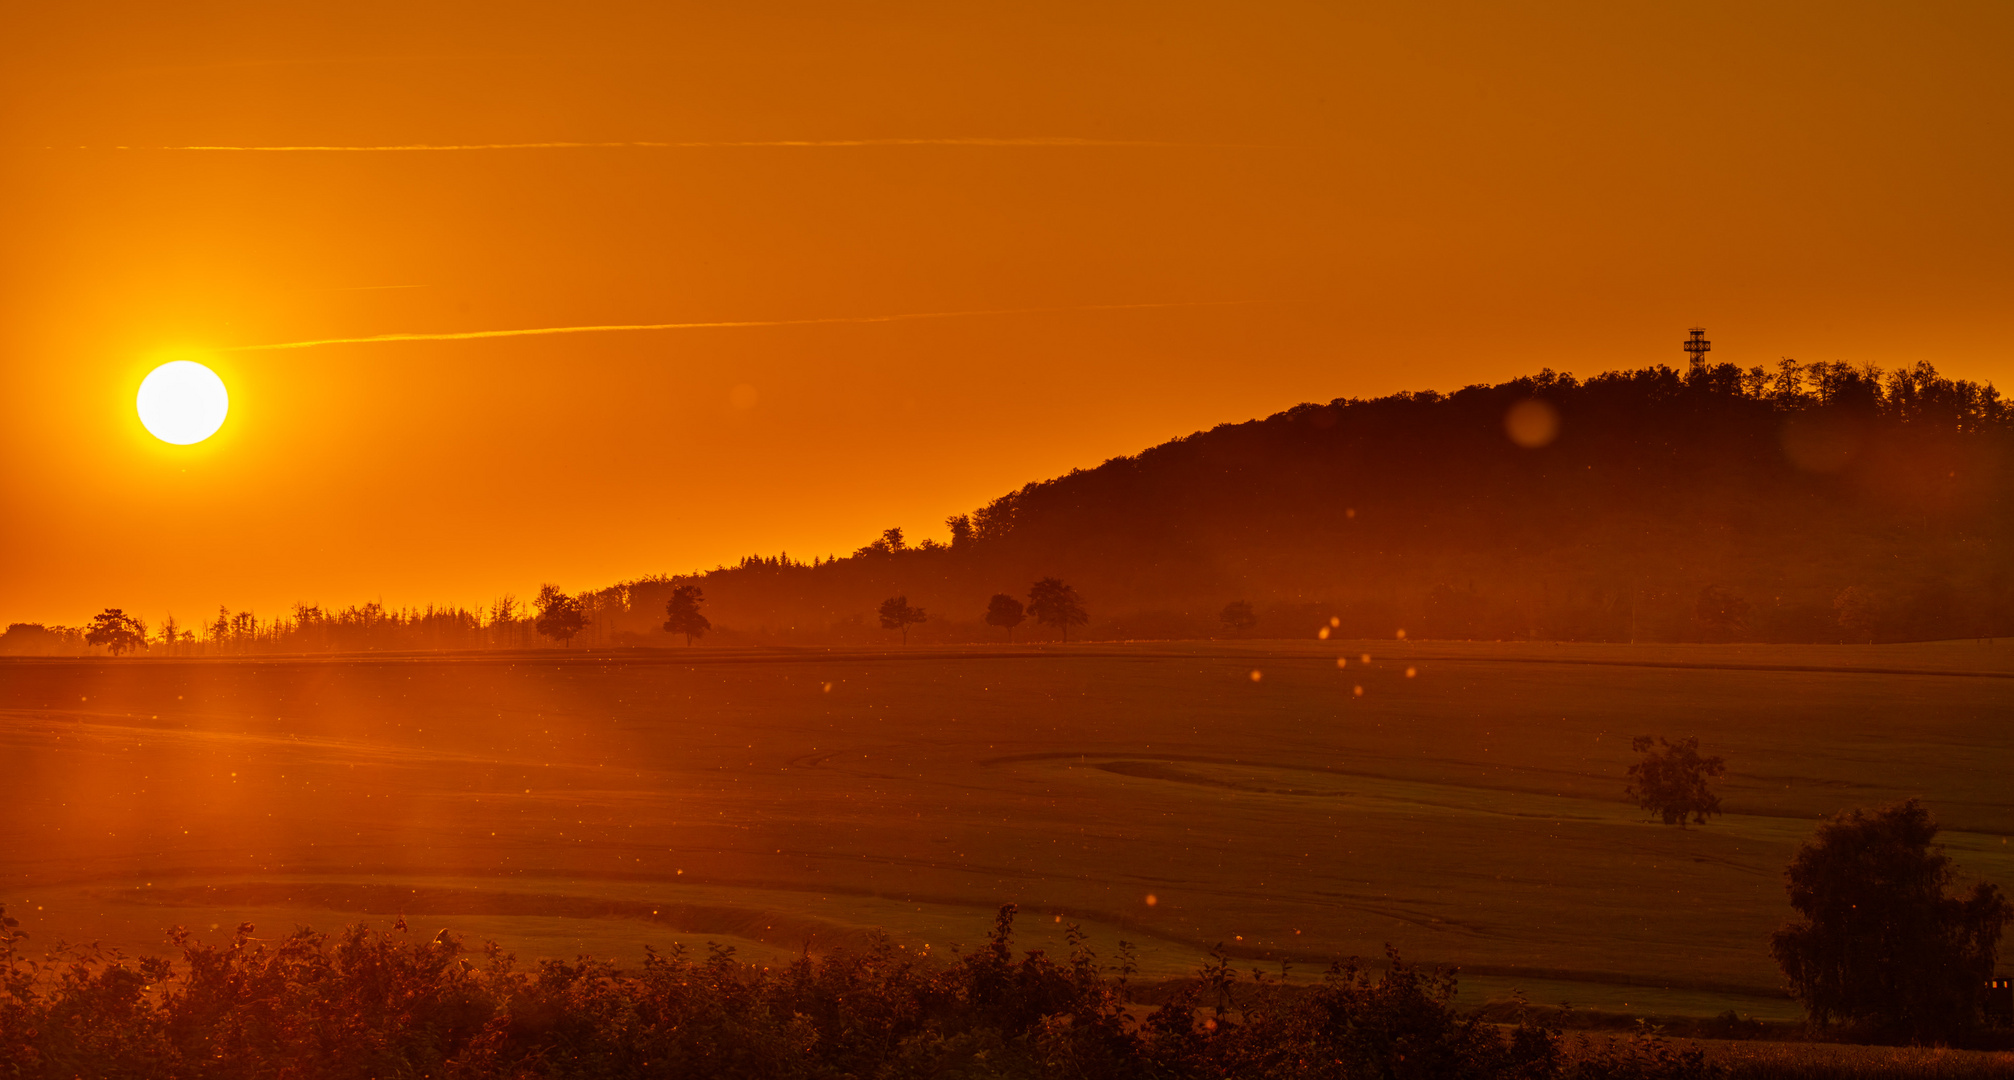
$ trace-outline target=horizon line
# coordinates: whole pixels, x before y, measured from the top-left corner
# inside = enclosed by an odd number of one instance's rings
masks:
[[[215,347],[216,352],[234,352],[292,350],[331,345],[389,343],[416,341],[446,341],[588,333],[665,331],[669,330],[751,328],[846,324],[866,324],[996,315],[1236,306],[1295,302],[1288,300],[1234,300],[1226,301],[1190,301],[984,309],[777,320],[749,320],[635,324],[610,324],[445,332],[407,332],[250,345]]]

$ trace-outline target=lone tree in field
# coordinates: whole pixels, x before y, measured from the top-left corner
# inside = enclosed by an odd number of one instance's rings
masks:
[[[1697,824],[1706,824],[1708,815],[1721,814],[1719,797],[1708,789],[1708,781],[1725,773],[1725,761],[1721,756],[1701,757],[1697,738],[1687,738],[1675,743],[1640,735],[1633,740],[1632,749],[1645,756],[1626,771],[1632,782],[1625,793],[1641,808],[1662,818],[1663,823],[1684,826],[1689,816]]]
[[[1933,841],[1940,827],[1916,799],[1871,811],[1857,809],[1834,816],[1801,848],[1785,871],[1790,903],[1800,916],[1772,934],[1771,951],[1783,970],[1792,993],[1822,1026],[1836,1020],[1866,1027],[1869,1034],[1923,1042],[1944,1040],[1978,1023],[1984,1001],[1984,984],[1994,973],[1998,941],[2014,910],[1996,886],[1981,881],[1966,894],[1949,895],[1954,866]]]
[[[909,625],[922,623],[928,620],[924,609],[910,606],[905,596],[897,596],[886,599],[881,605],[878,612],[881,625],[884,630],[899,630],[902,634],[902,642],[906,646],[906,630]]]
[[[1007,594],[996,594],[990,599],[985,618],[987,624],[1002,628],[1006,631],[1008,640],[1011,643],[1013,629],[1025,620],[1025,609],[1020,601]]]
[[[534,627],[539,634],[559,640],[569,647],[571,639],[585,627],[586,621],[579,598],[569,596],[553,584],[544,584],[534,602],[537,617]]]
[[[662,626],[666,632],[684,635],[689,648],[695,638],[703,636],[711,627],[710,621],[701,613],[701,606],[704,600],[702,589],[694,584],[682,584],[676,586],[666,604],[667,621]]]
[[[146,628],[140,620],[118,608],[108,608],[92,618],[85,635],[86,644],[106,646],[114,657],[126,651],[145,648]]]
[[[1227,604],[1220,613],[1220,620],[1228,630],[1234,633],[1245,633],[1254,628],[1259,621],[1251,604],[1243,599]]]
[[[1046,577],[1031,585],[1027,609],[1040,624],[1059,628],[1066,644],[1069,626],[1087,624],[1088,616],[1075,589],[1055,577]]]

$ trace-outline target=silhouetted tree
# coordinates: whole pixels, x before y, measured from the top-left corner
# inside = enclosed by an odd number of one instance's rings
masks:
[[[1711,640],[1730,640],[1746,629],[1750,607],[1745,600],[1728,588],[1718,585],[1709,585],[1702,589],[1695,604],[1695,617],[1701,628]]]
[[[1010,643],[1013,629],[1025,620],[1025,609],[1021,602],[1008,594],[996,594],[990,599],[985,617],[986,624],[1004,628]]]
[[[1644,755],[1640,762],[1629,767],[1627,774],[1633,782],[1626,792],[1642,809],[1662,817],[1663,823],[1685,825],[1688,817],[1703,825],[1709,814],[1719,815],[1720,799],[1708,789],[1708,781],[1725,773],[1725,760],[1721,756],[1701,757],[1697,738],[1687,738],[1675,743],[1640,735],[1632,741],[1632,749]]]
[[[1978,882],[1967,896],[1948,895],[1954,867],[1934,841],[1940,827],[1916,799],[1868,812],[1857,809],[1830,818],[1798,852],[1785,872],[1790,902],[1800,917],[1773,933],[1770,947],[1796,997],[1822,1026],[1835,1019],[1871,1027],[1874,1034],[1919,1041],[1944,1040],[1978,1022],[1985,981],[1993,975],[1999,939],[2014,910],[1995,885]]]
[[[584,628],[586,620],[580,598],[568,596],[553,584],[543,584],[534,603],[537,615],[534,628],[539,634],[560,640],[563,645],[569,645],[572,638]]]
[[[702,614],[700,609],[704,599],[701,587],[691,584],[681,584],[674,587],[671,597],[666,602],[667,621],[662,625],[665,631],[684,635],[689,647],[695,637],[703,636],[711,627],[710,621]]]
[[[903,644],[906,645],[906,630],[909,625],[927,622],[927,615],[923,609],[910,606],[905,596],[897,596],[886,599],[880,606],[878,612],[881,625],[884,630],[901,630]]]
[[[126,651],[145,648],[146,627],[140,620],[125,613],[120,608],[108,608],[92,618],[84,638],[88,644],[105,646],[115,657]]]
[[[1029,491],[1039,486],[1031,482],[1018,491],[1008,493],[977,509],[972,515],[973,534],[976,541],[997,541],[1005,538],[1013,532],[1020,514],[1023,497]]]
[[[881,536],[871,543],[856,550],[855,556],[885,555],[898,553],[908,550],[903,531],[899,526],[884,530]]]
[[[489,615],[491,644],[496,644],[499,631],[511,635],[511,643],[515,644],[522,633],[518,602],[513,594],[505,593],[492,604]]]
[[[1069,626],[1087,624],[1088,616],[1075,589],[1056,578],[1046,577],[1031,585],[1027,610],[1042,624],[1059,628],[1066,643]]]
[[[958,514],[947,518],[946,523],[951,535],[951,546],[955,548],[969,543],[974,537],[974,530],[971,519],[968,515]]]
[[[1220,620],[1226,628],[1234,633],[1245,633],[1257,626],[1258,618],[1251,604],[1243,599],[1227,604],[1220,613]]]

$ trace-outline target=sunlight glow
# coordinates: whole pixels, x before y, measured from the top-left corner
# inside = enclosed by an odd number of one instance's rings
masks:
[[[136,406],[143,425],[156,437],[171,444],[186,445],[203,441],[220,429],[228,413],[229,397],[222,380],[206,366],[190,360],[176,360],[157,367],[142,381],[137,395]]]

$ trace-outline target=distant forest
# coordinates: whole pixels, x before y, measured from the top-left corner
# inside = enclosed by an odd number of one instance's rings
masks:
[[[1863,642],[2004,636],[2014,632],[2014,425],[1995,388],[1941,377],[1928,362],[1897,371],[1785,360],[1773,371],[1701,363],[1609,373],[1585,380],[1547,371],[1501,384],[1302,405],[1259,421],[1225,425],[1019,489],[948,521],[950,541],[910,544],[896,527],[848,556],[810,561],[756,556],[708,572],[645,578],[579,594],[577,647],[668,646],[686,639],[663,629],[666,603],[679,586],[699,586],[711,627],[701,644],[894,643],[875,613],[898,595],[927,619],[903,628],[910,642],[1001,641],[1005,631],[983,621],[993,595],[1023,597],[1036,579],[1061,578],[1081,596],[1090,621],[1071,638],[1313,637],[1325,627],[1338,637],[1648,641]],[[484,611],[297,608],[273,619],[223,611],[205,623],[145,630],[150,652],[208,653],[555,647],[528,604],[506,596]],[[0,652],[83,652],[84,629],[14,625],[0,639]],[[1052,640],[1058,631],[1029,620],[1014,640]]]

